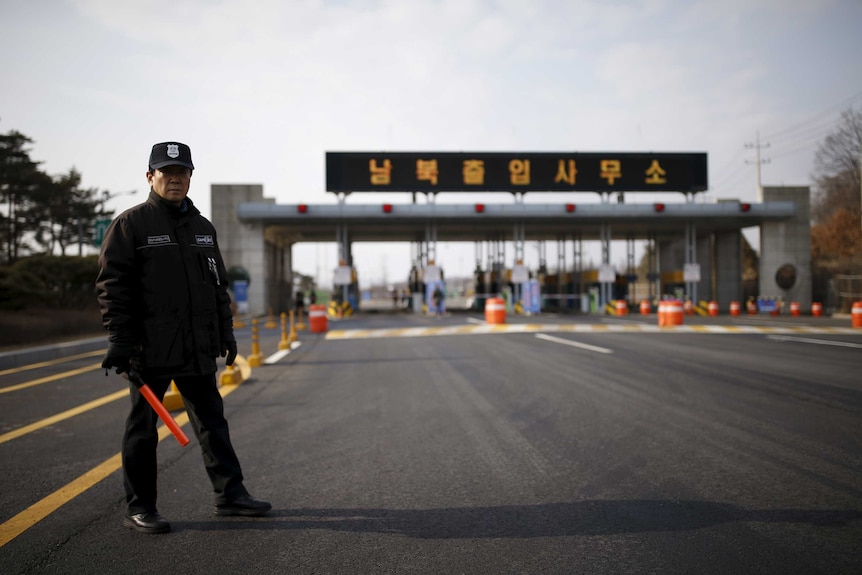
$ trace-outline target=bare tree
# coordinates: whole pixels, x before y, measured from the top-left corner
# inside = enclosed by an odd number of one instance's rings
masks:
[[[862,112],[850,109],[841,114],[841,120],[835,131],[828,135],[818,148],[815,158],[815,175],[816,191],[812,203],[812,266],[815,301],[829,301],[835,298],[836,309],[849,312],[851,303],[862,298],[862,201],[860,197],[860,160],[862,153]]]
[[[837,210],[845,210],[858,215],[862,214],[860,203],[860,156],[862,156],[862,111],[850,109],[841,113],[841,120],[834,132],[828,135],[818,148],[815,158],[815,174],[816,192],[812,206],[812,216],[815,224],[824,224]]]

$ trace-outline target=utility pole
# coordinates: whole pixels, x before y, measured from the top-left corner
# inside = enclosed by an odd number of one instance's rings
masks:
[[[745,144],[745,149],[755,149],[756,153],[756,160],[753,162],[746,160],[746,164],[756,164],[757,194],[758,203],[763,201],[763,191],[761,177],[761,165],[770,163],[770,159],[761,159],[761,149],[769,148],[771,144],[767,143],[762,145],[759,139],[759,130],[756,134],[756,140],[754,144],[749,143]]]

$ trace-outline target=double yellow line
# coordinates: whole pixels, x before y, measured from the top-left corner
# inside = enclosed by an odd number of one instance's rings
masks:
[[[128,395],[128,389],[120,391],[78,406],[55,415],[0,435],[0,444],[70,418]],[[101,364],[97,363],[80,368],[63,372],[15,385],[0,388],[0,394],[17,391],[50,382],[85,373],[100,368]],[[104,350],[96,351],[58,359],[0,371],[1,376],[59,364],[74,360],[103,354]]]
[[[0,435],[0,444],[1,444],[48,426],[70,418],[100,406],[114,401],[129,394],[129,389],[124,389],[119,391],[70,409],[49,417],[21,427],[7,433]],[[93,369],[92,367],[72,372],[67,372],[67,375],[72,375]],[[100,367],[99,363],[95,367]]]
[[[121,468],[122,464],[121,453],[116,453],[105,461],[8,520],[0,525],[0,548],[55,511],[65,504]],[[188,421],[188,414],[184,411],[180,416],[175,418],[179,426],[184,426]],[[159,427],[159,441],[171,435],[169,430],[164,426]]]
[[[82,493],[120,469],[122,465],[121,453],[117,453],[103,462],[0,525],[0,548],[55,511]],[[0,436],[0,444],[35,430],[79,414],[128,395],[129,391],[124,389],[35,423],[12,431]],[[100,363],[96,365],[67,372],[46,378],[41,383],[80,373],[100,367]],[[163,424],[158,430],[159,442],[172,434]],[[183,412],[175,418],[178,425],[183,426],[189,421],[187,412]],[[232,385],[218,388],[224,398],[239,386]],[[15,386],[19,389],[39,384],[32,382]]]

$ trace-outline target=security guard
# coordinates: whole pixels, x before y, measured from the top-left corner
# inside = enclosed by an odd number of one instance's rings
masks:
[[[183,397],[195,435],[200,443],[205,467],[215,493],[216,515],[259,516],[272,509],[269,503],[250,496],[243,483],[241,467],[233,449],[216,380],[217,356],[226,357],[226,365],[232,365],[238,352],[233,334],[227,274],[217,243],[215,229],[187,197],[194,167],[188,145],[177,142],[164,142],[152,146],[146,177],[151,189],[147,201],[118,215],[106,232],[99,260],[100,269],[96,284],[104,326],[109,332],[109,348],[101,366],[121,374],[135,369],[161,401],[172,379]],[[135,386],[130,383],[131,405],[123,442],[122,457],[127,509],[123,525],[143,533],[165,533],[171,526],[157,511],[157,416]]]

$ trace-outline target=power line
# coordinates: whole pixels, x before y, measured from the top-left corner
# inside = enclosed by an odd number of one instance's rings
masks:
[[[824,117],[828,115],[833,114],[836,109],[842,109],[850,107],[858,101],[862,101],[862,91],[861,91],[829,107],[812,117],[800,123],[768,135],[765,137],[771,140],[794,132],[801,129],[807,129],[809,124],[820,121]]]
[[[766,138],[775,142],[773,157],[777,158],[784,157],[813,149],[840,125],[840,120],[834,117],[835,110],[839,109],[843,110],[853,106],[858,102],[862,102],[862,90],[827,108],[804,121],[773,133]],[[761,158],[761,149],[771,148],[771,142],[761,144],[759,131],[754,143],[746,143],[744,148],[756,150],[756,157],[754,161],[746,160],[745,164],[756,165],[756,173],[758,200],[762,202],[761,166],[770,163],[772,158]],[[732,174],[721,181],[720,188],[724,183],[736,180]]]

